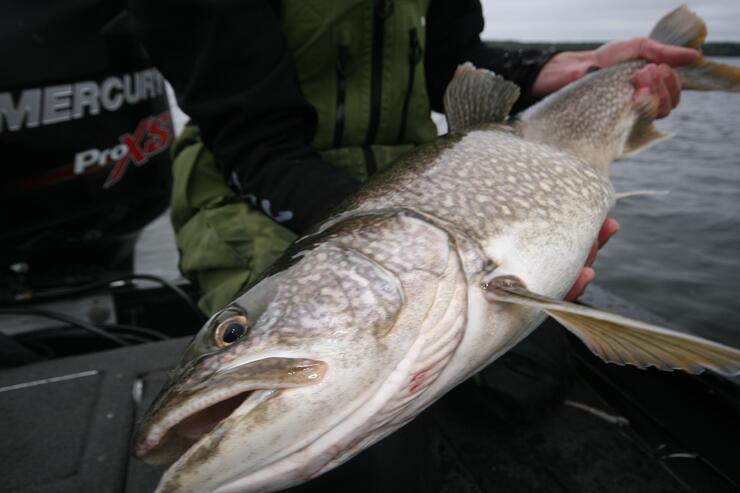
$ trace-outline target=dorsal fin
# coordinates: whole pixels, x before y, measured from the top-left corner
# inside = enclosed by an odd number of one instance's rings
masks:
[[[499,123],[505,120],[520,94],[519,87],[488,70],[482,69],[476,69],[472,63],[468,62],[458,67],[452,80],[446,90],[444,98],[445,112],[450,132],[460,132],[487,123]]]

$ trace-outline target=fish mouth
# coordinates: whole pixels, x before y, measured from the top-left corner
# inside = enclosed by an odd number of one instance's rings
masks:
[[[259,390],[255,389],[242,392],[196,410],[189,414],[184,414],[180,420],[171,425],[167,424],[168,428],[156,429],[137,440],[134,453],[140,459],[147,463],[154,465],[168,464],[176,461],[201,440],[227,419],[252,396],[262,394],[263,400],[274,394],[277,390]]]
[[[223,423],[235,414],[246,415],[257,406],[285,389],[315,384],[322,380],[327,366],[322,361],[288,358],[267,358],[245,364],[218,374],[186,389],[173,387],[167,389],[162,400],[155,405],[143,422],[134,443],[134,455],[145,462],[154,465],[168,464],[177,461]]]

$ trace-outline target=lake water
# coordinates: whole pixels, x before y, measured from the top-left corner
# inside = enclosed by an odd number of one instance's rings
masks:
[[[660,129],[676,136],[632,158],[615,163],[611,170],[616,191],[645,190],[669,190],[669,195],[627,199],[618,205],[612,215],[621,223],[621,230],[600,253],[596,265],[597,285],[653,312],[668,322],[669,326],[740,347],[740,182],[740,94],[684,92],[680,106],[666,119],[657,123]],[[162,217],[145,229],[137,251],[137,271],[157,274],[172,278],[177,277],[177,254],[167,217]],[[740,66],[740,58],[723,58],[723,62]],[[184,123],[185,116],[178,112],[174,117],[178,127]]]

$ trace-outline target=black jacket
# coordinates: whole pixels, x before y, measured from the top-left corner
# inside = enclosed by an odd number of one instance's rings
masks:
[[[294,217],[284,225],[300,233],[330,208],[357,188],[358,183],[323,160],[310,145],[317,123],[315,111],[301,94],[295,67],[281,27],[277,2],[269,0],[234,1],[230,0],[129,0],[137,33],[155,64],[175,89],[178,103],[199,128],[203,141],[215,156],[226,178],[237,170],[241,191],[269,201],[273,211],[291,210]],[[491,70],[518,84],[524,90],[517,109],[531,102],[530,88],[550,54],[534,50],[505,51],[488,47],[479,39],[484,23],[479,0],[432,0],[426,17],[427,37],[425,64],[427,86],[433,110],[442,111],[442,95],[457,66],[466,61]]]

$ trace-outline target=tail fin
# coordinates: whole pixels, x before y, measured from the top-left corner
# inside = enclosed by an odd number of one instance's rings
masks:
[[[690,90],[708,91],[715,90],[730,92],[740,92],[740,68],[706,60],[701,53],[701,47],[707,35],[707,29],[705,23],[700,17],[683,5],[663,17],[656,25],[650,34],[650,38],[661,43],[694,48],[700,52],[700,56],[694,64],[676,69],[681,79],[683,89]]]

